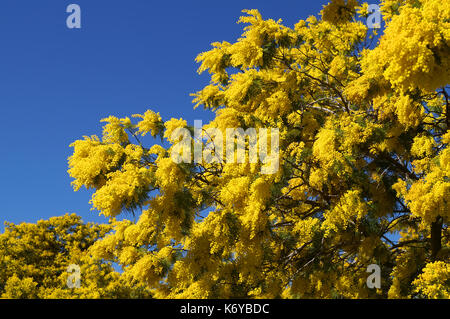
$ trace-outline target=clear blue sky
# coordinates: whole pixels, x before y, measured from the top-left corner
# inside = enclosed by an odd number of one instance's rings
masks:
[[[201,109],[193,110],[190,94],[202,88],[209,80],[207,74],[200,76],[195,72],[198,66],[194,60],[197,54],[210,48],[210,43],[217,41],[235,41],[242,32],[243,25],[235,24],[243,9],[259,9],[264,18],[283,19],[285,25],[292,26],[299,20],[318,13],[327,1],[282,0],[252,1],[237,0],[213,1],[87,0],[0,0],[0,181],[0,231],[4,230],[3,221],[20,222],[33,222],[69,212],[81,215],[85,221],[106,221],[95,211],[90,211],[90,192],[83,190],[75,193],[70,184],[71,180],[67,173],[67,158],[71,153],[70,143],[83,136],[101,133],[100,119],[112,115],[121,117],[144,112],[149,108],[161,113],[164,119],[181,116],[191,123],[196,119],[208,120],[211,116]],[[66,28],[66,7],[72,3],[78,4],[82,11],[82,28],[78,30]]]

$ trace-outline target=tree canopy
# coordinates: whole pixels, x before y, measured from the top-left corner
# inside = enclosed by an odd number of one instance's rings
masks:
[[[29,223],[22,223],[18,225],[6,223],[5,233],[0,234],[0,298],[7,298],[131,298],[135,297],[147,298],[152,295],[146,286],[127,279],[114,269],[111,262],[91,258],[87,252],[92,244],[111,230],[110,225],[84,224],[80,217],[74,214],[61,216],[39,221],[35,224]],[[67,284],[69,278],[75,269],[70,269],[71,264],[79,267],[80,281],[79,286],[75,289]]]
[[[449,104],[450,54],[450,4],[448,0],[381,0],[384,30],[368,28],[365,22],[370,16],[368,4],[352,0],[332,0],[319,14],[300,21],[292,28],[283,25],[281,20],[264,19],[257,10],[246,10],[238,22],[245,25],[242,36],[235,42],[213,42],[211,50],[198,54],[199,72],[209,72],[211,82],[193,95],[193,104],[214,111],[214,119],[200,128],[203,135],[195,139],[195,127],[182,118],[163,119],[162,115],[151,110],[123,118],[105,117],[102,136],[87,136],[74,142],[68,170],[76,190],[85,187],[93,190],[92,207],[111,219],[109,233],[100,231],[88,251],[95,260],[114,261],[122,266],[123,276],[148,288],[156,298],[450,298],[450,203],[450,108]],[[224,158],[219,150],[237,146],[235,140],[217,140],[207,132],[224,132],[230,128],[278,129],[278,147],[268,146],[278,152],[276,171],[264,174],[262,161],[251,161],[252,141],[245,139],[245,161],[236,160],[237,155]],[[193,133],[182,136],[185,146],[204,150],[201,158],[183,148],[184,161],[176,162],[172,155],[180,146],[179,128]],[[381,286],[373,290],[367,286],[367,266],[377,264],[381,270]]]

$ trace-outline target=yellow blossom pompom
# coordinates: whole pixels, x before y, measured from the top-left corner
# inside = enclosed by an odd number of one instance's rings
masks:
[[[139,132],[144,136],[148,133],[149,133],[154,137],[159,134],[162,130],[162,121],[161,117],[159,113],[156,113],[151,110],[147,110],[143,115],[138,114],[134,114],[133,117],[138,117],[143,119],[137,123],[138,132]]]
[[[440,261],[438,262],[428,263],[422,271],[418,278],[414,280],[413,284],[417,292],[421,293],[428,298],[435,299],[450,299],[450,264]]]

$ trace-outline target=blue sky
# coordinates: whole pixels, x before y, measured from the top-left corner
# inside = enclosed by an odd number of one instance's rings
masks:
[[[198,66],[194,60],[197,54],[210,48],[210,43],[217,41],[235,41],[242,32],[243,25],[235,24],[243,9],[259,8],[264,18],[282,19],[285,25],[292,26],[299,20],[318,13],[327,1],[281,0],[253,1],[234,0],[228,1],[164,1],[134,0],[127,1],[107,0],[1,0],[0,5],[0,181],[0,231],[4,230],[3,221],[20,222],[33,222],[69,212],[81,215],[84,221],[106,221],[95,211],[91,211],[89,201],[91,193],[85,190],[74,192],[70,184],[71,180],[67,173],[67,158],[71,153],[70,143],[83,136],[101,133],[100,119],[112,115],[121,117],[144,112],[149,108],[161,113],[163,119],[183,116],[190,124],[195,119],[209,120],[212,115],[200,109],[193,110],[192,97],[188,95],[200,89],[209,81],[207,74],[199,76],[196,72]],[[82,29],[68,29],[66,25],[66,7],[73,2],[81,7]]]

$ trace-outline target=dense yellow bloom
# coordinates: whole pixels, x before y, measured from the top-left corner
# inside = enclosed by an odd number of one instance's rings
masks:
[[[123,278],[143,284],[158,298],[369,298],[448,297],[448,282],[438,282],[448,276],[450,199],[449,100],[449,7],[436,0],[381,1],[386,27],[377,44],[369,44],[378,35],[358,20],[357,13],[367,18],[369,5],[350,0],[334,0],[322,10],[320,18],[312,16],[290,28],[282,25],[280,20],[264,19],[257,10],[246,10],[238,22],[246,24],[242,36],[234,42],[213,43],[211,50],[198,55],[199,73],[207,71],[212,79],[203,89],[193,94],[195,107],[201,105],[213,111],[215,118],[202,126],[202,132],[232,128],[277,128],[279,133],[279,169],[269,174],[261,174],[262,162],[196,159],[189,146],[210,147],[216,139],[206,133],[201,140],[194,140],[186,120],[173,118],[163,123],[160,114],[148,109],[134,124],[130,119],[107,118],[102,138],[88,137],[73,143],[74,153],[69,159],[69,170],[75,190],[83,186],[96,189],[91,200],[93,207],[111,218],[112,230],[88,250],[96,258],[117,262],[124,267]],[[370,289],[367,285],[367,266],[377,263],[382,268],[380,289]],[[170,155],[187,134],[185,160],[177,162]],[[19,286],[34,292],[33,283],[26,276],[12,279],[8,287]],[[144,146],[138,138],[148,133],[162,138],[162,145]],[[123,211],[133,211],[134,220],[115,220]],[[246,139],[245,155],[249,158],[251,141]],[[223,145],[235,149],[235,142],[223,141]],[[208,148],[216,156],[220,150]]]
[[[419,157],[424,156],[431,156],[433,153],[433,148],[436,147],[436,141],[430,136],[423,135],[419,135],[414,138],[413,146],[412,144],[411,151],[412,155],[415,156]]]
[[[143,115],[138,114],[134,114],[133,117],[143,118],[142,119],[137,125],[138,131],[140,133],[144,136],[148,133],[149,133],[154,137],[160,133],[161,129],[162,121],[161,117],[159,113],[156,113],[151,110],[147,110]]]
[[[143,298],[151,296],[149,289],[141,284],[126,278],[114,270],[110,262],[90,257],[89,249],[99,238],[103,238],[111,229],[111,225],[97,225],[92,223],[84,224],[79,216],[67,214],[59,217],[53,217],[48,220],[41,220],[34,224],[28,223],[22,223],[18,225],[7,222],[5,232],[0,235],[0,297],[5,298],[126,298],[139,297]],[[70,265],[78,265],[80,272],[80,286],[71,288],[67,284],[68,277],[74,273],[68,271]]]
[[[358,1],[354,0],[332,0],[329,4],[325,6],[321,13],[324,21],[329,21],[333,23],[339,23],[346,22],[352,18],[355,12],[355,8],[358,4]]]
[[[173,142],[171,135],[175,132],[175,130],[181,128],[179,129],[184,128],[187,126],[187,122],[185,120],[181,119],[172,119],[164,123],[165,128],[164,137]]]
[[[106,216],[115,216],[120,213],[123,208],[127,209],[135,207],[135,203],[142,202],[142,199],[148,190],[148,185],[151,178],[147,168],[138,168],[132,164],[124,164],[121,171],[110,172],[107,176],[108,180],[104,186],[100,188],[93,194],[91,202],[92,202],[94,208],[102,212]]]
[[[423,270],[421,275],[413,282],[413,285],[416,286],[416,291],[424,294],[426,297],[435,299],[438,298],[446,299],[450,299],[450,288],[448,285],[444,284],[450,280],[450,264],[440,261],[436,262],[427,264]]]
[[[388,23],[377,47],[369,52],[365,59],[365,73],[370,76],[382,76],[394,86],[404,90],[419,88],[431,91],[447,84],[450,73],[450,49],[449,45],[450,39],[450,2],[437,0],[423,0],[419,1],[408,1],[402,6],[397,5],[399,14],[394,14]],[[386,2],[393,1],[382,1],[386,7]]]
[[[74,149],[74,153],[69,159],[69,174],[76,179],[72,183],[76,191],[84,185],[86,188],[99,187],[105,183],[106,175],[117,167],[124,154],[123,148],[118,144],[109,144],[101,143],[96,135],[91,137],[85,137],[84,140],[78,140],[71,144]]]
[[[326,212],[324,213],[325,220],[322,225],[325,230],[325,236],[327,236],[330,231],[337,231],[341,228],[346,229],[349,224],[359,223],[362,218],[366,215],[369,209],[368,204],[361,201],[361,192],[357,190],[353,190],[346,193],[341,199],[338,205],[335,206],[332,211]]]
[[[130,127],[131,123],[129,118],[121,119],[117,118],[113,116],[111,116],[100,121],[108,123],[103,127],[103,142],[110,143],[116,143],[120,144],[128,142],[128,136],[124,128]]]
[[[37,298],[38,294],[37,287],[37,283],[33,281],[33,279],[29,277],[24,277],[26,278],[21,279],[15,274],[8,278],[4,288],[4,292],[1,296],[2,298],[13,299],[26,299]]]

